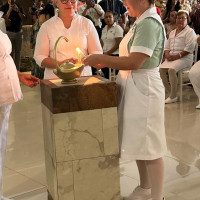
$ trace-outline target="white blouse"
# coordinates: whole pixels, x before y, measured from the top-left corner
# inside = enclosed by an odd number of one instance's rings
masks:
[[[57,16],[53,17],[44,23],[42,25],[39,31],[37,36],[34,57],[38,65],[41,66],[42,61],[46,58],[49,57],[53,58],[53,54],[54,46],[57,40],[60,36],[64,36],[68,38],[69,41],[61,40],[58,45],[57,52],[57,60],[62,61],[68,58],[72,57],[78,59],[78,55],[75,49],[76,49],[78,46],[85,55],[92,54],[102,54],[102,50],[97,32],[94,26],[91,21],[82,16],[75,14],[71,24],[70,28],[65,28],[62,20]],[[53,73],[53,69],[49,68],[45,68],[44,79],[59,78]],[[88,66],[83,69],[82,75],[91,75],[91,67],[88,72]]]
[[[190,53],[186,56],[184,56],[189,58],[189,57],[193,58],[193,52],[195,48],[196,42],[196,35],[193,29],[188,26],[186,26],[179,34],[175,35],[176,33],[176,29],[170,32],[169,37],[165,44],[165,50],[169,50],[171,54],[174,54],[179,53],[184,50],[185,51],[189,52]]]
[[[22,94],[21,90],[17,73],[16,67],[12,58],[10,55],[12,48],[11,43],[7,35],[5,34],[0,30],[0,84],[0,106],[4,106],[10,104],[11,104],[21,99],[22,99]]]
[[[114,23],[110,29],[108,29],[107,25],[103,28],[102,33],[101,39],[103,42],[103,52],[106,52],[110,50],[114,46],[116,41],[115,38],[121,37],[122,39],[123,37],[123,30],[120,26],[115,23]],[[119,49],[118,49],[111,54],[119,54]]]

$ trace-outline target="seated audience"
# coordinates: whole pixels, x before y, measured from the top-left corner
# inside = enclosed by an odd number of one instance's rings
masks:
[[[164,23],[168,23],[169,21],[169,15],[171,11],[177,11],[177,12],[179,11],[181,7],[180,8],[180,3],[178,0],[177,2],[174,0],[168,0],[166,4],[166,8],[163,10],[161,18],[162,18],[163,22]]]
[[[180,2],[181,10],[185,10],[189,12],[190,13],[192,9],[191,8],[190,4],[187,2],[185,1],[187,0],[180,0]]]
[[[100,40],[103,50],[103,54],[114,56],[119,56],[119,45],[123,37],[123,30],[120,26],[115,23],[114,18],[112,11],[107,11],[104,18],[106,25],[103,29],[102,32],[101,40]],[[109,79],[109,68],[104,68],[102,69],[105,78]]]
[[[193,86],[195,92],[199,99],[199,103],[196,107],[196,109],[200,109],[200,61],[198,61],[198,63],[197,61],[191,69],[189,73],[190,80]],[[200,35],[197,39],[197,42],[200,46]]]
[[[177,12],[175,11],[171,11],[169,17],[169,23],[167,23],[163,26],[165,26],[166,34],[167,39],[169,37],[169,33],[176,28],[176,22]]]
[[[196,35],[193,29],[191,28],[187,25],[189,21],[189,16],[186,11],[179,11],[177,15],[176,24],[177,24],[177,28],[171,32],[170,32],[168,40],[166,41],[165,50],[165,60],[160,66],[160,72],[166,92],[169,93],[169,97],[165,100],[165,103],[173,103],[177,101],[177,84],[178,82],[176,73],[180,70],[185,68],[191,66],[193,62],[193,53],[195,48],[196,40]],[[169,76],[169,81],[168,83],[167,72]]]

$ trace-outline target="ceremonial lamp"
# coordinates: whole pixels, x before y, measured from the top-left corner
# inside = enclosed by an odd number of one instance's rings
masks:
[[[56,68],[56,69],[53,70],[54,74],[56,74],[61,80],[62,78],[62,84],[74,83],[77,82],[76,78],[80,77],[82,71],[84,67],[83,63],[82,65],[80,54],[82,53],[85,56],[82,51],[78,48],[76,48],[76,50],[78,54],[79,57],[78,62],[79,63],[75,64],[71,62],[67,61],[59,66],[57,60],[57,55],[56,57],[57,51],[57,47],[60,40],[63,39],[67,42],[68,42],[68,39],[64,36],[60,36],[57,40],[55,44],[54,49],[53,55]]]

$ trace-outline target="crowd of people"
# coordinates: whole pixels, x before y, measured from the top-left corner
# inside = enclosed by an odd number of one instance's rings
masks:
[[[121,158],[136,160],[140,178],[140,185],[125,199],[129,200],[142,199],[163,200],[163,188],[164,170],[163,157],[167,149],[166,144],[164,122],[164,105],[177,102],[177,71],[192,66],[194,58],[193,54],[196,44],[200,44],[200,39],[197,35],[200,29],[200,5],[199,1],[169,0],[165,1],[143,0],[102,0],[98,3],[94,0],[86,0],[82,3],[75,0],[51,0],[46,5],[40,0],[34,0],[29,12],[33,20],[33,31],[31,41],[31,47],[33,51],[33,65],[32,76],[24,77],[18,72],[21,81],[31,87],[37,85],[39,81],[35,76],[41,79],[48,79],[57,78],[53,71],[56,66],[53,57],[53,51],[55,43],[60,36],[65,36],[69,40],[60,42],[57,49],[57,57],[59,66],[67,61],[76,63],[79,58],[75,50],[78,46],[85,56],[81,59],[85,66],[81,76],[90,76],[96,73],[96,69],[103,71],[105,78],[109,78],[109,68],[117,72],[117,86],[119,134]],[[5,55],[9,58],[9,62],[5,64],[11,66],[13,71],[13,64],[9,55],[11,51],[10,39],[12,46],[12,55],[17,69],[20,69],[20,52],[22,37],[22,21],[25,16],[23,9],[15,0],[8,0],[6,4],[1,7],[2,16],[5,20],[7,37],[0,31],[1,40],[0,57],[4,61]],[[195,108],[200,109],[200,60],[191,69],[189,75],[195,92],[199,98],[199,105]],[[19,88],[12,88],[13,91],[17,90],[19,95],[13,101],[6,103],[0,102],[0,113],[4,113],[0,122],[5,118],[8,120],[10,104],[20,99],[21,93]],[[0,123],[0,135],[6,135],[5,125]],[[7,92],[6,87],[1,87],[0,90]],[[6,148],[0,156],[3,160]],[[3,161],[0,160],[0,167],[3,168]],[[8,106],[5,111],[4,104]]]

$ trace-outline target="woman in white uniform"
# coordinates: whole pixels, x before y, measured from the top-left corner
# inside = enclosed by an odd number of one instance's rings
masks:
[[[37,36],[35,49],[34,58],[39,66],[45,67],[44,79],[59,78],[53,73],[53,69],[56,67],[54,61],[53,56],[53,52],[54,46],[57,40],[60,36],[64,36],[68,38],[69,41],[61,40],[59,44],[58,43],[57,57],[59,65],[63,63],[68,59],[75,62],[78,58],[77,52],[75,50],[78,46],[85,55],[92,54],[101,54],[102,50],[97,32],[92,22],[84,17],[77,14],[75,12],[77,8],[77,0],[54,0],[55,5],[58,7],[59,11],[58,16],[54,16],[49,20],[42,24]],[[92,67],[86,66],[85,67],[81,75],[86,76],[92,75],[91,68]]]
[[[199,99],[199,103],[196,107],[196,109],[200,109],[200,61],[198,61],[198,62],[194,64],[194,67],[193,65],[189,73],[190,80],[193,86],[195,92]],[[200,35],[197,39],[197,42],[200,46]]]
[[[177,95],[177,86],[178,82],[177,73],[180,70],[191,66],[193,62],[193,53],[195,48],[196,40],[196,35],[193,29],[191,28],[187,25],[189,21],[188,19],[189,17],[187,13],[187,11],[181,11],[183,10],[179,11],[177,15],[176,22],[177,28],[174,30],[170,32],[168,40],[166,41],[165,48],[165,60],[160,66],[160,72],[166,92],[166,95],[169,96],[165,101],[166,104],[174,103],[178,100]],[[168,81],[167,72],[169,76],[169,80]]]
[[[129,200],[142,199],[146,200],[152,198],[152,200],[163,200],[163,189],[164,166],[162,158],[166,151],[166,144],[164,122],[164,87],[160,77],[158,67],[162,59],[164,50],[165,32],[161,19],[158,15],[154,4],[154,0],[126,0],[124,3],[131,17],[137,17],[136,21],[131,29],[120,43],[119,52],[120,57],[111,57],[107,55],[92,55],[87,57],[83,63],[100,68],[107,66],[111,68],[120,70],[117,78],[118,100],[118,117],[120,144],[121,154],[121,158],[128,159],[132,159],[136,160],[140,176],[140,184],[127,199]]]
[[[36,78],[31,75],[27,74],[23,74],[19,72],[17,72],[16,67],[12,58],[10,55],[12,48],[11,43],[7,35],[1,31],[2,27],[4,31],[5,24],[4,20],[1,20],[2,13],[0,11],[0,19],[1,23],[0,30],[0,84],[0,138],[0,200],[10,200],[2,196],[2,189],[1,191],[2,183],[2,178],[5,158],[6,150],[6,146],[8,126],[9,114],[13,103],[21,99],[22,99],[22,95],[20,87],[19,80],[28,86],[32,87],[38,84],[40,80]]]

